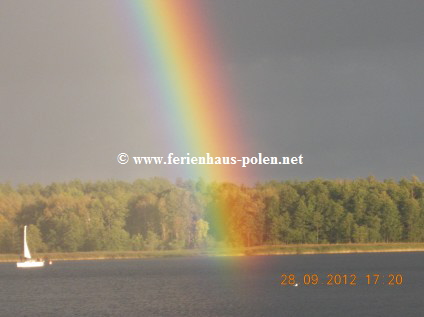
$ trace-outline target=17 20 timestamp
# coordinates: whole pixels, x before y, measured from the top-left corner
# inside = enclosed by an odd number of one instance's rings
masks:
[[[322,274],[308,273],[299,275],[293,274],[282,274],[280,284],[284,286],[293,286],[304,285],[308,286],[321,285],[333,286],[346,285],[354,286],[361,285],[379,285],[398,286],[404,283],[403,275],[398,273],[382,274],[375,273],[359,275],[355,274],[342,274],[336,273]]]

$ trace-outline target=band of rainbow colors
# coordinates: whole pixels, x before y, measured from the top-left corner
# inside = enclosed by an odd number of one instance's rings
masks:
[[[243,144],[235,115],[237,106],[231,93],[229,82],[221,71],[223,67],[214,43],[212,29],[208,24],[200,1],[188,0],[171,1],[153,0],[130,1],[137,32],[143,68],[150,76],[150,88],[152,107],[160,108],[170,134],[181,151],[180,156],[184,156],[188,151],[192,155],[204,156],[207,152],[214,156],[235,156],[241,153]],[[225,180],[238,179],[239,169],[208,165],[210,166],[189,166],[190,177],[202,176],[208,178],[217,179],[217,172]]]
[[[237,106],[228,81],[223,71],[224,67],[217,50],[212,28],[208,22],[202,2],[197,0],[136,0],[128,2],[133,21],[138,49],[139,63],[143,72],[148,75],[148,80],[144,82],[148,86],[150,107],[155,107],[154,111],[159,112],[162,120],[174,142],[183,153],[175,153],[182,156],[186,154],[203,156],[207,153],[214,157],[239,156],[245,150],[236,116]],[[242,167],[231,165],[187,165],[187,177],[196,179],[201,176],[207,180],[220,180],[237,181],[247,178],[239,173],[247,173]],[[216,207],[215,221],[221,232],[228,233],[229,225],[226,221],[228,208],[224,202],[219,202]]]

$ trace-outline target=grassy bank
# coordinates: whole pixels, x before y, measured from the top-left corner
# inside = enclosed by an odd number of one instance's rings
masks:
[[[84,252],[58,253],[39,253],[34,256],[42,258],[46,257],[54,261],[63,260],[90,260],[113,259],[159,258],[160,257],[206,256],[233,256],[256,255],[282,255],[305,254],[324,254],[347,253],[389,252],[424,252],[424,243],[375,243],[373,244],[307,244],[279,245],[263,246],[244,248],[231,248],[183,250],[145,251],[106,251]],[[0,254],[0,262],[16,262],[20,256],[13,254]]]
[[[246,251],[247,254],[256,255],[279,255],[302,254],[321,254],[344,253],[354,253],[387,252],[424,252],[424,243],[369,243],[367,244],[310,244],[288,245],[263,246],[248,248]]]

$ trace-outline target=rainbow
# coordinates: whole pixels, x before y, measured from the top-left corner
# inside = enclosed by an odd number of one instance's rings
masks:
[[[129,2],[138,41],[141,71],[149,74],[149,99],[156,112],[160,112],[170,135],[181,152],[175,154],[180,156],[191,155],[203,156],[208,153],[215,157],[237,156],[242,155],[244,144],[238,127],[237,112],[237,105],[231,92],[231,88],[222,69],[222,62],[215,44],[212,27],[208,24],[201,1],[190,0],[174,1],[138,0]],[[204,165],[187,166],[191,177],[200,177],[216,180],[240,181],[240,174],[246,172],[235,166]]]
[[[125,2],[131,15],[134,39],[137,43],[139,64],[140,71],[148,75],[148,80],[143,80],[144,90],[147,86],[149,105],[160,117],[164,127],[169,128],[167,132],[173,139],[174,146],[181,152],[175,155],[184,156],[188,153],[193,156],[203,156],[207,153],[215,157],[242,156],[246,149],[241,132],[238,128],[238,108],[229,81],[224,73],[222,60],[218,51],[213,30],[207,19],[202,1],[194,0],[137,0]],[[190,179],[201,177],[207,180],[229,181],[238,182],[246,180],[247,169],[233,165],[186,165]],[[229,232],[229,224],[226,220],[229,207],[224,201],[216,205],[216,223],[224,234]]]

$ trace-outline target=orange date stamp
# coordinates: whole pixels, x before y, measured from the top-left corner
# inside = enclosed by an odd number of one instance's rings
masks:
[[[403,284],[404,280],[402,274],[395,273],[385,274],[365,274],[361,275],[355,274],[338,274],[340,273],[322,274],[309,273],[307,274],[282,274],[281,276],[280,285],[287,286],[296,286],[303,285],[307,286],[324,285],[331,286],[348,285],[352,286],[365,285],[378,285],[399,286]]]

